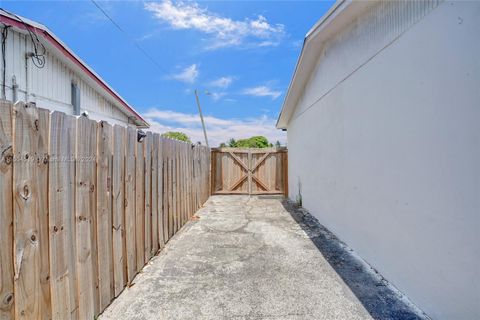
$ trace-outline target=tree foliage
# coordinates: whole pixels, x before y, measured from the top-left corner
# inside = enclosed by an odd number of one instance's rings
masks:
[[[235,139],[231,138],[228,142],[228,146],[231,147],[236,147],[237,145],[237,143]]]
[[[271,145],[266,137],[262,136],[253,136],[253,137],[246,139],[241,139],[237,141],[237,147],[242,148],[266,148],[271,146]]]
[[[220,144],[220,147],[229,146],[227,147],[246,148],[263,148],[272,147],[273,145],[269,142],[267,138],[263,136],[254,136],[249,138],[236,140],[232,138],[226,143],[224,143]]]
[[[180,132],[169,131],[162,134],[163,137],[165,137],[182,141],[189,143],[191,143],[191,141],[189,137],[184,133]]]

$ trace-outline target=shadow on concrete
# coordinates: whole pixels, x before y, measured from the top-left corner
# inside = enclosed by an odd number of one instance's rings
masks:
[[[282,203],[284,207],[301,227],[329,263],[374,319],[385,320],[429,319],[426,315],[417,313],[414,309],[401,294],[391,288],[386,280],[358,258],[348,247],[337,238],[331,232],[318,222],[318,220],[306,211],[289,200],[283,199]]]

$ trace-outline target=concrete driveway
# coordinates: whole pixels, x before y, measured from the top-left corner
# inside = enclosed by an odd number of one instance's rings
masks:
[[[373,281],[365,291],[371,300],[365,300],[357,296],[327,260],[312,239],[316,227],[300,219],[301,215],[279,197],[213,196],[197,214],[198,220],[190,221],[145,268],[134,280],[134,285],[128,288],[105,310],[99,319],[327,319],[366,319],[379,318],[385,315],[385,319],[411,319],[420,318],[399,296],[397,300],[394,292],[386,293],[394,302],[377,304],[375,299],[383,299],[375,281],[362,267],[352,266],[356,272],[369,275],[361,281]]]

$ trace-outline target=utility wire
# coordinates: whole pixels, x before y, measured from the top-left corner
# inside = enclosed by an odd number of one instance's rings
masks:
[[[2,75],[2,98],[6,100],[6,43],[8,35],[8,30],[11,26],[4,25],[4,27],[2,31],[2,42],[1,46],[2,54],[2,66],[3,70]]]
[[[104,16],[111,21],[112,24],[131,42],[135,45],[137,49],[141,52],[161,71],[166,73],[166,71],[149,53],[142,47],[138,44],[138,42],[131,38],[127,32],[99,5],[95,0],[90,0]]]
[[[2,8],[0,10],[8,14],[13,16],[21,22],[25,27],[30,37],[33,46],[32,61],[35,66],[39,68],[43,68],[45,64],[46,47],[45,47],[38,37],[36,33],[32,31],[30,26],[20,17],[17,15]]]

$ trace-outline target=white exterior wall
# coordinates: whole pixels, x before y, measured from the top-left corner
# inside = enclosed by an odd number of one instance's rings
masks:
[[[81,95],[80,100],[81,111],[88,111],[90,118],[97,120],[106,120],[113,124],[128,124],[128,116],[119,109],[109,100],[90,86],[85,79],[86,75],[81,75],[73,70],[57,56],[47,49],[45,66],[39,70],[29,58],[28,65],[28,72],[25,67],[26,62],[25,53],[33,51],[31,40],[28,35],[9,29],[6,46],[6,99],[11,101],[13,97],[12,82],[12,77],[15,76],[18,87],[17,99],[36,103],[38,107],[65,112],[73,115],[73,108],[71,104],[71,82],[74,81],[79,86]],[[26,93],[28,88],[28,98]]]
[[[288,127],[290,198],[297,199],[300,183],[303,206],[358,253],[430,316],[435,319],[480,319],[480,132],[480,2],[411,2],[382,4],[369,9],[346,30],[328,41]]]

